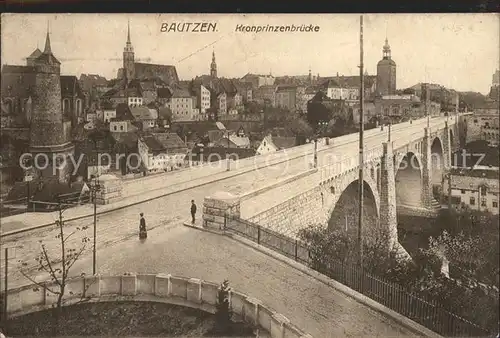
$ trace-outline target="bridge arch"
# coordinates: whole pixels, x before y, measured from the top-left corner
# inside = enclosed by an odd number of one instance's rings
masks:
[[[396,202],[397,205],[418,207],[422,207],[422,170],[423,168],[421,159],[418,153],[408,152],[398,160],[395,163],[396,172],[395,176]]]
[[[444,150],[443,143],[440,137],[438,136],[433,139],[431,146],[431,157],[430,166],[432,185],[435,186],[441,186],[443,171],[445,165]]]
[[[328,229],[345,229],[351,236],[357,236],[359,217],[359,179],[354,179],[343,189],[338,198],[330,207],[328,211]],[[364,202],[363,223],[365,226],[365,232],[369,230],[370,225],[378,224],[379,216],[379,208],[380,200],[378,194],[378,190],[373,180],[367,177],[364,181],[363,188],[364,195],[363,204]]]

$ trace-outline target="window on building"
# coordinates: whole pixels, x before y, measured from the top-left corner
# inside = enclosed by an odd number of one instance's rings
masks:
[[[63,99],[63,113],[68,114],[70,111],[70,100],[68,99]]]
[[[125,130],[124,129],[123,125],[121,125],[120,128],[121,131]]]
[[[481,186],[480,188],[481,196],[485,196],[487,192],[487,188],[485,186]]]
[[[482,207],[486,207],[487,206],[486,202],[486,198],[482,198],[481,201],[481,205]]]
[[[117,126],[116,125],[112,128],[116,131],[117,130]]]
[[[474,197],[470,197],[469,205],[470,204],[471,205],[475,205],[475,198]]]
[[[461,191],[461,194],[465,194],[465,190],[463,188]]]
[[[479,121],[476,119],[474,119],[474,123],[477,123]]]
[[[493,208],[498,208],[498,202],[496,201],[492,201],[492,204]]]

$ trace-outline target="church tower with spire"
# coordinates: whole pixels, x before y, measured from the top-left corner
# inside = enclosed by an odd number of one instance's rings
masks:
[[[378,62],[377,67],[377,93],[380,95],[391,95],[395,94],[396,90],[396,63],[392,60],[391,53],[391,49],[387,37],[385,43],[383,47],[383,58]]]
[[[30,151],[34,160],[35,176],[44,179],[51,179],[55,178],[62,182],[68,182],[72,171],[70,156],[74,153],[74,147],[70,140],[71,132],[70,122],[64,123],[61,104],[60,63],[52,52],[49,32],[47,28],[45,47],[42,53],[33,62],[35,73],[34,94],[32,100],[32,105],[33,109],[31,117],[30,132]]]
[[[123,56],[123,67],[124,77],[126,78],[127,82],[129,82],[134,79],[135,79],[135,64],[134,55],[135,57],[134,49],[131,43],[130,32],[130,22],[128,22],[128,30],[126,46],[124,47]]]
[[[213,78],[217,78],[217,66],[215,57],[215,53],[213,50],[212,57],[212,61],[210,67],[210,76]]]

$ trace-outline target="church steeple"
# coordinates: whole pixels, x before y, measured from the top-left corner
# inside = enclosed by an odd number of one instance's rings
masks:
[[[383,58],[386,59],[391,59],[391,49],[386,36],[384,47],[383,45]]]
[[[49,31],[49,23],[47,23],[47,28],[46,39],[44,53],[47,54],[52,54],[51,47]]]
[[[215,57],[215,53],[213,50],[212,57],[212,61],[210,67],[210,73],[211,77],[216,78],[217,78],[217,66]]]
[[[128,20],[128,28],[127,39],[127,43],[128,45],[131,44],[130,33],[130,20]]]
[[[127,40],[126,45],[123,52],[123,68],[124,76],[127,80],[126,79],[127,83],[134,79],[135,79],[135,56],[134,49],[131,42],[130,33],[130,21],[129,19],[127,30]]]

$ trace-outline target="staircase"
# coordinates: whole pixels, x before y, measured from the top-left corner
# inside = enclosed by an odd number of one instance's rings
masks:
[[[433,211],[439,212],[441,208],[441,206],[440,202],[439,202],[434,198],[432,198],[431,201],[431,208],[429,208]]]

